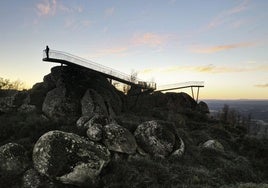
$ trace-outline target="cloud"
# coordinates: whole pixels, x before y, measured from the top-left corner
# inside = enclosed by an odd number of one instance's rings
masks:
[[[226,14],[230,15],[239,13],[248,9],[248,6],[249,0],[243,0],[245,1],[241,1],[243,2],[241,3],[237,6],[227,11]]]
[[[37,12],[39,16],[52,15],[54,15],[56,11],[57,3],[57,1],[55,0],[45,0],[41,2],[36,5],[37,11],[39,12]]]
[[[249,71],[249,70],[245,68],[235,67],[221,66],[217,66],[210,64],[211,65],[207,65],[194,67],[193,68],[192,70],[196,72],[205,73],[228,73],[241,72],[245,72]]]
[[[99,57],[109,55],[116,55],[114,54],[120,55],[124,55],[127,53],[137,53],[136,48],[142,46],[152,47],[155,49],[159,50],[159,47],[163,47],[161,46],[167,42],[167,40],[173,35],[159,35],[154,33],[146,32],[148,33],[138,34],[134,34],[134,37],[131,37],[123,40],[117,39],[116,43],[117,45],[116,46],[112,46],[109,48],[97,50],[95,51],[97,52],[92,55],[95,57]],[[108,27],[104,27],[103,32],[107,32],[109,29]]]
[[[221,51],[228,50],[232,49],[245,47],[252,46],[255,44],[253,43],[247,42],[243,42],[241,43],[237,43],[224,45],[210,46],[209,47],[205,46],[196,46],[192,47],[191,51],[197,53],[209,54],[214,53]]]
[[[56,11],[63,12],[67,12],[69,13],[76,12],[80,13],[83,12],[83,7],[81,6],[68,7],[66,6],[62,3],[57,0],[42,0],[42,1],[36,4],[36,5],[37,14],[40,16],[53,16],[58,12]]]
[[[249,0],[244,0],[244,1],[235,7],[232,8],[228,10],[224,11],[219,14],[214,18],[211,20],[207,26],[207,29],[211,29],[223,24],[224,23],[228,21],[230,17],[234,15],[242,12],[248,9]]]
[[[168,73],[166,74],[177,72],[188,72],[207,73],[215,74],[218,73],[229,73],[248,72],[259,72],[257,71],[267,72],[268,70],[268,66],[264,65],[256,65],[249,67],[244,67],[224,66],[218,66],[211,64],[207,64],[209,65],[193,66],[175,66],[149,69],[145,69],[141,71],[140,70],[140,74],[147,74],[164,73]]]
[[[214,66],[216,65],[208,64],[210,65],[194,66],[180,66],[170,67],[164,70],[163,72],[169,72],[186,71],[194,72],[205,73],[224,73],[235,72],[239,72],[243,71],[242,69],[234,67]]]
[[[268,83],[264,84],[260,84],[254,85],[255,87],[264,88],[268,88]]]
[[[195,70],[197,72],[215,72],[217,68],[213,65],[210,64],[210,65],[201,66],[195,67],[192,69]]]
[[[147,32],[148,33],[138,34],[137,34],[133,37],[132,42],[135,45],[144,45],[154,47],[159,46],[165,44],[168,38],[168,36],[160,35],[155,33]]]
[[[160,68],[154,68],[150,69],[144,69],[139,71],[138,74],[149,74],[161,72],[162,69]]]
[[[163,73],[168,73],[166,74],[177,72],[193,71],[196,72],[214,72],[215,68],[215,66],[211,65],[205,65],[203,66],[179,66],[161,67],[141,70],[139,73],[142,74],[146,74]]]

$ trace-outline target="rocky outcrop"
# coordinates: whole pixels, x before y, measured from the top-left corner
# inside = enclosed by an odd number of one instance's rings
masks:
[[[103,142],[107,147],[109,150],[117,152],[129,154],[133,154],[136,152],[137,144],[135,139],[133,135],[125,128],[115,123],[111,123],[113,124],[109,124],[103,127]]]
[[[76,121],[80,116],[87,116],[91,117],[95,114],[104,115],[108,117],[115,117],[115,115],[121,112],[123,108],[122,99],[122,94],[111,85],[106,78],[99,74],[85,69],[66,66],[61,67],[53,67],[50,74],[44,77],[44,82],[36,86],[31,90],[30,95],[31,101],[34,96],[41,96],[38,98],[44,98],[42,104],[42,112],[46,114],[51,119],[55,121],[70,124]],[[34,101],[29,103],[36,105],[38,110],[39,103]]]
[[[104,100],[103,100],[102,96],[99,95],[95,90],[91,89],[90,89],[86,91],[81,101],[82,115],[83,116],[93,116],[94,114],[98,114],[106,116],[110,115],[109,114],[108,104],[105,104]]]
[[[46,82],[41,82],[43,83],[37,83],[28,91],[28,95],[27,100],[28,100],[28,104],[36,106],[38,112],[42,112],[42,106],[46,96],[49,91],[55,88],[56,87],[48,87],[46,86]]]
[[[134,134],[137,142],[140,147],[146,152],[153,156],[158,156],[165,157],[171,154],[174,149],[176,137],[174,133],[169,130],[161,125],[162,124],[157,121],[148,121],[139,125],[136,130]]]
[[[72,133],[68,133],[60,131],[50,131],[39,138],[34,147],[33,152],[33,161],[35,169],[41,174],[46,176],[50,178],[58,180],[66,184],[80,185],[96,185],[98,182],[99,175],[102,169],[106,166],[110,159],[110,153],[106,147],[83,138],[77,135]]]
[[[0,147],[0,174],[4,176],[16,176],[22,174],[29,166],[29,161],[26,155],[26,151],[23,146],[20,145],[15,143],[9,143]]]
[[[201,101],[198,103],[197,109],[198,107],[198,109],[201,113],[205,113],[205,114],[209,113],[209,109],[208,106],[205,102]]]
[[[62,87],[60,87],[52,90],[48,92],[44,101],[42,108],[42,110],[48,117],[57,122],[64,122],[69,124],[74,122],[78,119],[80,112],[80,106],[77,100],[68,96],[66,88]]]
[[[133,96],[133,97],[129,96],[127,97],[127,101],[129,108],[137,113],[138,113],[144,116],[148,116],[159,117],[163,120],[166,120],[168,113],[179,113],[186,114],[190,112],[192,112],[196,110],[197,104],[195,100],[192,97],[185,93],[166,93],[156,92],[150,95],[143,95],[139,96],[139,98]]]

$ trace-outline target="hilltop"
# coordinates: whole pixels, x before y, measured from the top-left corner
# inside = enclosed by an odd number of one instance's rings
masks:
[[[43,82],[35,84],[32,89],[21,91],[10,90],[0,91],[0,185],[8,187],[267,187],[268,180],[267,163],[268,143],[267,139],[257,139],[248,135],[246,127],[234,125],[210,118],[208,106],[205,102],[196,102],[192,97],[185,93],[140,93],[133,87],[125,94],[114,87],[109,80],[97,73],[85,69],[68,66],[52,67],[50,73],[44,77]]]

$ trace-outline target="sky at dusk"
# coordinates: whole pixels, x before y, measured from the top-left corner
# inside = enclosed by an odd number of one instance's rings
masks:
[[[14,80],[18,79],[26,83],[27,87],[31,87],[35,82],[41,82],[43,78],[55,64],[42,61],[42,51],[47,44],[52,49],[70,53],[129,74],[133,70],[138,71],[138,77],[145,80],[153,80],[159,85],[190,81],[205,81],[205,87],[200,89],[200,99],[268,99],[268,0],[148,0],[59,0],[0,0],[0,7],[0,77]],[[182,91],[190,93],[187,89]]]

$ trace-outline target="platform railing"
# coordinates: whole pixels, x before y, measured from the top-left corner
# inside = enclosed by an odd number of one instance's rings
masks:
[[[107,75],[111,75],[112,76],[131,83],[141,86],[146,89],[150,89],[155,90],[156,88],[156,83],[154,82],[149,82],[143,81],[139,79],[132,80],[131,77],[131,75],[126,74],[114,69],[99,64],[89,60],[64,52],[55,50],[49,50],[48,56],[47,58],[46,50],[44,50],[43,53],[43,59],[47,61],[52,60],[52,59],[61,60],[73,63],[93,70],[96,71],[103,73]]]
[[[157,87],[156,91],[163,91],[172,90],[184,88],[193,87],[204,87],[204,82],[202,81],[189,81],[187,82],[182,82],[173,84],[161,85]]]

